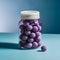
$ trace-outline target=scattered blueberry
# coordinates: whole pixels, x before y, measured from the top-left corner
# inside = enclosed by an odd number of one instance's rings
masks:
[[[47,51],[46,46],[41,46],[41,51],[46,51],[46,49]]]

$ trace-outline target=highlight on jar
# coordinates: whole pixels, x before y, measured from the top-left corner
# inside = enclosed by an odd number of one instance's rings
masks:
[[[41,37],[42,25],[40,21],[40,12],[39,11],[29,10],[27,11],[21,11],[20,15],[21,19],[19,22],[19,46],[20,48],[33,49],[41,46],[41,39],[42,41]]]

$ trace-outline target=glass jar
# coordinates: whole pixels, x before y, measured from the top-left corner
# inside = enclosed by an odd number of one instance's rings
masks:
[[[41,44],[41,29],[42,31],[40,20],[40,12],[38,11],[21,11],[21,19],[19,23],[19,32],[20,30],[19,37],[19,44],[20,48],[28,48],[26,49],[36,48],[40,46]]]

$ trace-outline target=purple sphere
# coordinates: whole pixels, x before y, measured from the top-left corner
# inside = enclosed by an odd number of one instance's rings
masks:
[[[33,46],[34,48],[38,47],[38,43],[37,42],[33,42]]]
[[[25,30],[26,29],[21,29],[20,33],[23,34],[24,34]]]
[[[25,47],[28,48],[32,48],[32,43],[28,43]]]
[[[34,41],[34,40],[35,39],[32,38],[28,39],[28,43],[29,41],[30,43]]]
[[[22,41],[19,41],[19,45],[20,47],[24,47],[25,43],[22,43]]]
[[[31,38],[35,38],[36,36],[36,34],[35,33],[31,33],[30,36]]]
[[[28,30],[32,30],[32,26],[31,25],[27,25],[26,28]]]
[[[22,40],[27,40],[28,38],[28,36],[24,35],[22,36]]]
[[[27,35],[30,35],[32,33],[29,31],[25,31],[26,36]]]
[[[41,46],[41,51],[46,51],[46,49],[47,51],[46,46]]]
[[[34,40],[38,43],[42,41],[39,39]]]
[[[37,37],[40,36],[40,32],[36,32],[36,35]]]
[[[33,30],[34,32],[38,31],[38,27],[37,26],[33,26]]]

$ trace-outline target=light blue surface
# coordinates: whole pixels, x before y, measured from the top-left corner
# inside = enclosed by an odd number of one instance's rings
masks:
[[[60,60],[60,34],[42,34],[42,45],[46,45],[47,48],[47,51],[46,52],[38,52],[38,50],[40,50],[40,47],[36,49],[32,49],[32,50],[22,50],[21,49],[19,50],[19,49],[17,49],[15,47],[17,47],[16,45],[17,45],[18,41],[19,41],[19,38],[18,38],[18,33],[0,33],[0,60]],[[4,43],[8,45],[8,48],[7,47],[1,47],[1,45],[4,45]],[[12,46],[13,44],[15,44],[15,47]],[[10,46],[9,46],[9,43],[10,43]],[[11,46],[11,47],[10,46]],[[10,48],[9,48],[10,47]],[[12,47],[13,47],[13,48]],[[15,49],[14,48],[15,48]]]

